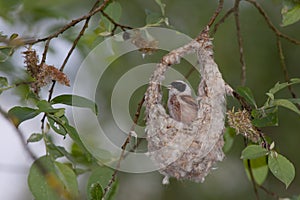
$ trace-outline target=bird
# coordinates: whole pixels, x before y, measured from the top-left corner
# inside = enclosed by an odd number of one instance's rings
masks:
[[[177,121],[189,124],[195,120],[197,116],[198,109],[198,105],[195,100],[191,95],[191,89],[188,84],[183,81],[179,80],[175,80],[177,81],[174,81],[167,87],[169,91],[167,104],[170,116]]]

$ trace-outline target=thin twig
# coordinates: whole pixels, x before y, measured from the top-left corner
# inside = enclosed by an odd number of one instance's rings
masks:
[[[270,191],[266,188],[261,185],[260,185],[257,183],[256,182],[254,179],[253,171],[252,170],[250,161],[248,158],[247,163],[250,175],[251,181],[252,181],[256,196],[257,199],[259,199],[257,188],[261,189],[262,190],[268,194],[269,195],[275,198],[275,199],[279,199],[279,196],[275,193],[271,191]]]
[[[88,24],[92,15],[85,15],[88,16],[85,20],[84,26],[82,28],[80,32],[74,41],[69,51],[60,68],[60,71],[63,71],[65,66],[74,50],[78,43],[80,39],[83,35],[88,26]],[[106,0],[97,8],[98,3],[99,5],[99,0],[97,0],[90,11],[89,14],[93,13],[96,14],[95,10],[97,10],[100,8],[104,9],[106,5],[110,0]],[[48,100],[49,102],[52,98],[56,81],[53,81],[53,82],[49,90]],[[44,130],[44,124],[46,116],[45,114],[41,120],[41,129]],[[50,42],[51,38],[50,36],[46,44]],[[44,58],[45,50],[44,52],[43,56]],[[45,48],[46,50],[46,45]],[[99,11],[101,11],[100,9]]]
[[[51,39],[48,39],[46,42],[45,47],[44,45],[44,50],[42,55],[42,59],[40,65],[40,66],[44,64],[45,63],[48,51]]]
[[[279,56],[280,60],[281,67],[283,71],[284,75],[284,78],[286,82],[289,82],[290,79],[287,68],[285,61],[285,59],[284,55],[281,41],[278,35],[276,38],[276,42]],[[289,84],[288,89],[292,97],[293,98],[297,98],[297,96],[295,92],[293,90],[291,84],[290,86]],[[299,104],[295,104],[299,110],[300,110],[300,106]]]
[[[250,160],[248,158],[247,160],[247,164],[249,171],[250,176],[254,191],[255,195],[257,200],[259,200],[259,196],[256,185],[256,182],[254,178],[253,172],[251,166]]]
[[[78,18],[73,20],[61,28],[61,29],[54,33],[46,37],[34,40],[28,41],[26,44],[32,45],[37,43],[46,41],[50,39],[50,40],[57,37],[61,34],[63,33],[70,28],[74,26],[82,21],[87,19],[104,9],[110,1],[111,0],[104,0],[102,4],[91,12]]]
[[[276,199],[280,199],[280,196],[279,196],[275,193],[271,191],[270,191],[266,188],[261,185],[258,185],[258,189],[259,188],[265,192],[269,195],[275,198]]]
[[[286,82],[288,82],[290,78],[289,77],[288,71],[287,68],[285,61],[285,57],[284,57],[282,45],[281,41],[279,37],[276,37],[276,42],[279,56],[282,69],[284,74],[284,78]],[[292,95],[295,99],[296,96],[293,95],[296,95],[292,93]]]
[[[215,21],[217,17],[220,13],[223,8],[224,0],[219,0],[219,2],[218,6],[213,15],[209,21],[207,25],[209,27],[213,26],[212,25]]]
[[[257,187],[263,190],[268,194],[274,197],[279,197],[276,194],[268,190],[262,186],[256,183],[251,166],[250,160],[248,158],[247,162],[247,165],[248,167],[251,180],[256,198],[257,199],[259,199],[259,195],[257,189]],[[252,108],[251,107],[243,97],[239,95],[236,91],[233,91],[232,93],[235,98],[237,99],[244,109],[246,109],[249,114],[251,115]],[[270,146],[266,140],[263,133],[259,128],[255,127],[254,127],[255,129],[259,134],[261,141],[261,145],[262,143],[263,147],[269,150],[270,148]],[[248,142],[246,138],[244,139],[246,147],[248,143]]]
[[[235,0],[234,11],[235,21],[237,33],[238,45],[239,46],[240,62],[242,66],[241,67],[241,85],[244,86],[246,82],[246,64],[244,56],[243,42],[241,34],[240,26],[239,11],[239,6],[240,0]]]
[[[114,26],[114,27],[111,32],[111,36],[115,34],[114,33],[117,27],[119,27],[124,31],[127,29],[133,29],[132,27],[120,24],[113,19],[107,14],[102,10],[101,12],[103,16],[107,18]]]
[[[223,24],[228,17],[233,13],[234,13],[234,7],[230,9],[225,13],[225,14],[214,26],[214,28],[211,34],[212,35],[214,35],[221,24]]]
[[[275,27],[266,13],[260,5],[259,3],[258,3],[254,0],[244,0],[252,4],[257,8],[260,13],[264,18],[270,29],[273,30],[273,31],[276,35],[289,41],[297,45],[300,45],[300,41],[290,37],[290,36],[287,35],[281,32]]]
[[[85,31],[88,27],[89,22],[91,17],[88,17],[85,21],[85,22],[80,32],[76,38],[73,42],[72,46],[69,51],[61,66],[59,70],[62,71],[64,70],[65,66],[67,63],[74,50],[78,43],[80,39],[83,35]],[[49,91],[48,100],[49,101],[51,100],[53,93],[56,82],[57,81],[53,81],[53,82]],[[96,2],[90,12],[91,14],[96,7],[98,5],[99,1],[96,1]],[[103,7],[104,9],[104,6]]]
[[[117,164],[116,168],[114,169],[114,173],[113,173],[111,178],[108,184],[104,189],[103,198],[108,193],[113,183],[115,182],[117,174],[119,170],[121,165],[121,161],[123,160],[126,155],[125,153],[127,145],[128,145],[132,136],[132,132],[134,131],[141,113],[142,106],[145,100],[144,96],[139,103],[136,111],[135,116],[133,120],[133,124],[132,125],[129,133],[125,141],[122,145],[122,147],[121,145],[122,151]],[[137,148],[137,147],[138,146],[134,147]]]
[[[283,38],[297,45],[300,45],[300,41],[297,40],[288,36],[279,31],[273,24],[268,16],[261,6],[254,0],[244,0],[254,5],[260,13],[264,18],[270,29],[275,33],[276,37],[276,44],[277,46],[280,59],[281,66],[284,74],[285,81],[288,82],[290,78],[289,77],[287,68],[283,52],[282,44],[280,38]],[[292,86],[288,86],[290,93],[293,98],[297,98],[297,97],[294,91],[292,90]],[[300,111],[300,105],[298,104],[296,104],[297,107]]]
[[[242,107],[242,108],[246,109],[250,114],[252,112],[252,108],[251,107],[243,97],[239,95],[236,91],[233,90],[232,95],[233,93],[233,95],[239,102]]]

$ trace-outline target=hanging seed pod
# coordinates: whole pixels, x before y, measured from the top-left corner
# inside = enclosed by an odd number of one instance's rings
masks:
[[[225,83],[219,70],[217,65],[213,59],[212,42],[208,35],[208,27],[202,33],[199,38],[182,47],[172,51],[164,57],[157,67],[150,79],[149,86],[145,96],[147,120],[146,129],[149,155],[158,167],[161,174],[166,175],[162,183],[167,184],[169,177],[174,177],[181,180],[187,179],[197,182],[203,182],[205,178],[212,169],[217,161],[222,161],[224,157],[222,149],[224,143],[223,136],[226,103],[225,98],[226,93],[230,93],[230,89]],[[164,74],[169,66],[180,62],[181,57],[190,53],[196,53],[200,64],[201,81],[198,88],[198,99],[199,108],[197,118],[190,124],[186,124],[172,119],[166,112],[161,103],[162,96],[160,92],[161,81],[165,78]]]

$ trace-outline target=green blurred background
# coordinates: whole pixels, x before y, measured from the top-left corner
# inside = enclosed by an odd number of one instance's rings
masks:
[[[117,199],[146,200],[212,199],[242,199],[246,200],[255,199],[252,185],[247,178],[240,155],[245,143],[241,136],[237,136],[231,150],[227,153],[224,161],[218,165],[218,169],[214,171],[207,177],[204,183],[198,184],[187,181],[177,181],[172,179],[170,185],[165,186],[161,184],[162,176],[157,172],[142,174],[119,173],[120,184]],[[246,2],[242,1],[240,7],[241,31],[244,44],[244,50],[247,67],[247,79],[246,86],[251,88],[260,107],[266,99],[265,93],[278,81],[284,82],[284,76],[280,64],[275,35],[268,27],[263,18],[253,6]],[[0,31],[8,35],[15,32],[23,36],[34,37],[38,38],[48,35],[67,22],[84,14],[90,9],[94,1],[69,0],[65,1],[51,0],[34,1],[30,0],[13,0],[9,1],[0,0],[0,14],[3,18],[0,24]],[[264,186],[282,197],[300,194],[300,158],[298,154],[298,150],[300,139],[300,129],[299,116],[292,112],[281,108],[279,114],[279,127],[264,128],[263,131],[275,141],[278,151],[292,161],[296,169],[296,178],[288,189],[279,181],[269,174]],[[217,6],[218,1],[192,0],[185,1],[179,0],[163,0],[166,5],[165,11],[172,28],[188,35],[193,38],[197,35],[208,21]],[[215,59],[225,80],[234,88],[240,86],[241,65],[239,61],[239,54],[233,15],[220,27],[214,37]],[[165,52],[157,52],[152,56],[148,56],[144,59],[139,55],[134,55],[125,61],[119,61],[106,71],[106,79],[102,79],[98,89],[98,101],[102,123],[110,125],[110,100],[113,86],[121,75],[135,65],[150,62],[157,62]],[[122,16],[119,23],[133,27],[141,27],[145,25],[146,16],[145,10],[159,13],[160,9],[154,0],[124,0],[119,2],[122,6]],[[97,28],[99,20],[99,14],[93,18],[86,35],[81,40],[76,53],[79,57],[71,57],[72,62],[67,65],[66,72],[71,78],[75,76],[77,67],[93,47],[103,40],[92,31]],[[285,27],[281,27],[281,1],[258,1],[265,10],[275,26],[288,35],[299,39],[300,28],[299,23]],[[300,76],[300,67],[299,63],[300,47],[282,40],[288,70],[291,78]],[[66,32],[55,44],[57,46],[52,48],[48,63],[62,63],[57,54],[68,51],[63,49],[69,47],[79,28],[78,26]],[[15,76],[20,78],[24,75],[21,55],[17,51],[12,59],[0,64],[2,74],[10,76],[13,81]],[[128,106],[130,110],[134,113],[145,87],[138,90]],[[194,88],[199,81],[198,74],[193,74],[189,79]],[[233,5],[233,1],[226,0],[221,16]],[[183,74],[189,73],[190,67],[174,66]],[[228,109],[238,105],[234,99],[228,98]],[[263,191],[259,190],[261,199],[274,199]],[[290,98],[289,93],[285,90],[278,95],[285,98]],[[80,177],[81,187],[85,188],[86,177]],[[300,95],[300,86],[294,86],[295,93]],[[65,92],[60,87],[60,92]],[[7,98],[3,94],[1,98]],[[1,99],[5,101],[10,99]]]

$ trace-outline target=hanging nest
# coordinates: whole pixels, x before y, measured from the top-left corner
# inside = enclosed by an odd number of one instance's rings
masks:
[[[217,65],[213,59],[212,41],[208,34],[209,30],[207,27],[198,38],[184,46],[172,51],[164,57],[157,67],[150,79],[149,85],[145,97],[147,120],[146,128],[149,156],[155,162],[161,174],[165,175],[163,182],[165,184],[169,183],[169,177],[174,177],[180,180],[188,179],[197,182],[203,182],[205,178],[215,165],[216,161],[222,161],[224,157],[222,149],[224,143],[223,138],[223,131],[224,127],[226,103],[225,98],[226,94],[231,92],[230,87],[226,85],[219,70]],[[185,124],[175,120],[168,115],[161,103],[162,97],[160,86],[165,77],[164,74],[169,66],[180,62],[181,57],[190,53],[196,53],[200,64],[201,81],[198,88],[198,95],[197,100],[199,107],[197,118],[190,124]]]

